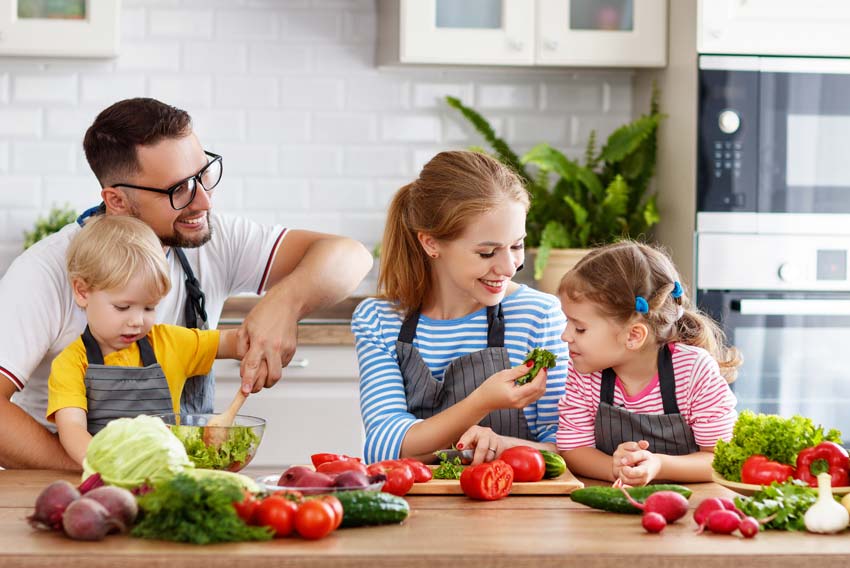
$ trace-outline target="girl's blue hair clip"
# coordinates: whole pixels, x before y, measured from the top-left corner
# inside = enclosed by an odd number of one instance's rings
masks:
[[[678,281],[674,281],[674,287],[671,293],[671,296],[675,299],[681,298],[680,297],[684,294],[683,289],[681,285]]]
[[[644,297],[640,296],[636,296],[635,305],[635,310],[639,313],[648,313],[649,309],[649,306],[647,301]]]

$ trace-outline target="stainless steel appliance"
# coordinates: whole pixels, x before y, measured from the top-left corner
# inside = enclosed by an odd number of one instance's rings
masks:
[[[850,59],[702,55],[699,61],[698,183],[697,192],[696,277],[698,305],[720,321],[730,341],[743,352],[745,362],[733,387],[739,399],[739,408],[785,415],[801,413],[828,427],[838,427],[850,441],[850,278],[847,271],[850,252]]]

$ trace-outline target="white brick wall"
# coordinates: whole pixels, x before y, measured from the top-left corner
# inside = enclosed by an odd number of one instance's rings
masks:
[[[453,95],[480,110],[519,153],[544,140],[577,157],[591,128],[603,136],[631,117],[631,72],[417,67],[378,70],[374,63],[377,17],[375,0],[123,0],[120,56],[113,60],[54,60],[0,57],[0,275],[20,250],[24,230],[54,205],[69,204],[79,211],[99,200],[99,188],[85,161],[81,146],[83,133],[99,111],[118,99],[135,96],[154,96],[190,111],[204,146],[225,156],[225,177],[214,201],[217,210],[242,214],[258,221],[350,235],[373,247],[380,239],[387,205],[398,187],[409,181],[436,152],[483,142],[466,121],[442,102],[445,95]]]

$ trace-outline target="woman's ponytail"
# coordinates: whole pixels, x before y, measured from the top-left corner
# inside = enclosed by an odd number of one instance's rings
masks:
[[[380,270],[378,280],[378,292],[380,297],[397,301],[401,309],[406,313],[420,306],[424,298],[426,287],[430,279],[428,273],[424,252],[417,242],[417,237],[407,218],[411,205],[411,195],[416,182],[404,186],[396,193],[389,206],[380,255]]]

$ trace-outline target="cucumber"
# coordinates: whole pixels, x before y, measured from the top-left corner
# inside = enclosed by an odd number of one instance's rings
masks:
[[[641,514],[642,511],[630,504],[619,488],[607,486],[591,486],[573,491],[570,495],[573,500],[590,507],[610,512],[630,514]],[[683,486],[672,484],[657,484],[640,487],[632,487],[627,490],[636,501],[642,502],[653,493],[664,490],[677,492],[687,498],[692,494],[691,490]]]
[[[559,477],[565,473],[567,468],[564,458],[557,453],[545,450],[539,450],[543,456],[545,464],[545,468],[544,479],[551,479]]]
[[[334,493],[341,503],[344,511],[341,527],[353,527],[373,525],[401,523],[409,516],[409,506],[406,500],[397,496],[382,492],[355,490],[357,491],[341,491]]]

